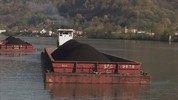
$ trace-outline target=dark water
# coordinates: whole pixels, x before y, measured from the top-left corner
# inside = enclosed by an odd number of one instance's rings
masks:
[[[145,41],[134,41],[112,40],[107,40],[85,39],[77,39],[82,42],[87,43],[101,51],[109,53],[113,55],[122,57],[137,61],[142,62],[142,69],[147,72],[152,76],[152,81],[151,85],[145,85],[113,84],[115,85],[107,84],[92,84],[55,84],[57,85],[49,84],[44,84],[43,79],[40,58],[40,52],[46,47],[56,47],[56,38],[31,38],[23,37],[22,39],[27,41],[33,44],[38,50],[38,52],[32,53],[26,56],[16,57],[10,57],[0,56],[0,100],[177,100],[178,98],[178,52],[178,43],[157,42]],[[0,39],[4,39],[4,37],[0,37]]]

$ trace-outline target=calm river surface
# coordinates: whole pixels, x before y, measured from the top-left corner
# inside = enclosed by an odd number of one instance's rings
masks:
[[[142,63],[142,70],[148,72],[152,77],[152,81],[151,85],[128,85],[114,84],[116,85],[108,84],[102,84],[104,85],[96,84],[70,84],[48,85],[44,84],[43,79],[40,58],[40,54],[42,50],[46,47],[56,47],[56,38],[24,37],[20,38],[31,43],[38,49],[38,52],[30,53],[26,56],[16,57],[12,57],[0,56],[0,100],[178,100],[178,43],[158,42],[147,41],[113,40],[91,39],[78,39],[78,41],[89,44],[99,50],[105,52],[109,53],[113,55],[122,57],[138,61]],[[1,36],[0,39],[4,39],[6,38]]]

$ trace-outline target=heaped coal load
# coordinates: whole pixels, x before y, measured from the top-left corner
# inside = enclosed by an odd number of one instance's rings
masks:
[[[5,44],[16,45],[32,45],[18,38],[12,37],[14,36],[10,36],[5,39],[6,41],[7,39],[7,43]]]
[[[71,39],[73,40],[70,40],[65,43],[59,47],[51,54],[54,59],[55,60],[59,60],[74,61],[111,61],[108,58],[101,53],[91,46],[87,44],[76,42],[78,41]]]
[[[8,40],[6,41],[17,39],[15,37],[11,36],[8,37],[4,40]]]

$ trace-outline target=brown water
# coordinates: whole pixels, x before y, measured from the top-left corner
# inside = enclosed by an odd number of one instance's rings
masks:
[[[98,84],[59,84],[55,85],[49,84],[44,84],[43,79],[40,58],[40,52],[46,47],[56,47],[56,39],[52,38],[32,38],[23,37],[22,39],[34,44],[34,46],[38,48],[38,52],[30,53],[26,56],[16,57],[10,57],[0,56],[0,100],[177,100],[178,98],[178,52],[178,43],[174,43],[170,44],[166,42],[137,41],[111,40],[86,39],[77,39],[82,42],[87,43],[101,51],[109,53],[113,55],[122,57],[137,61],[142,62],[142,69],[147,72],[152,76],[152,81],[151,85],[142,85],[114,84],[115,85],[107,84],[102,85]],[[0,37],[0,39],[4,39],[4,37]]]

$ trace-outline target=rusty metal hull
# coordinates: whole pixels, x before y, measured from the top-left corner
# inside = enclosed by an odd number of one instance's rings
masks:
[[[81,73],[83,74],[79,73],[61,73],[49,72],[44,74],[46,84],[47,83],[76,83],[93,84],[120,84],[118,83],[123,84],[132,84],[130,83],[139,84],[150,84],[150,76],[146,75],[142,76],[144,75],[129,75],[125,76],[116,74],[89,74],[85,73],[87,74]]]
[[[89,61],[85,62],[81,61],[57,61],[52,58],[51,53],[54,50],[50,48],[51,49],[45,49],[45,52],[42,52],[41,57],[42,66],[44,74],[44,82],[47,83],[74,83],[93,84],[140,84],[150,84],[151,80],[151,76],[144,72],[140,69],[141,65],[140,63],[132,61],[127,60],[123,60],[120,62],[118,61],[117,63],[118,58],[119,60],[120,58],[109,55],[106,56],[108,56],[112,59],[117,59],[115,60],[117,61],[110,62],[97,62]],[[97,69],[93,71],[93,68]]]
[[[0,45],[0,52],[34,52],[38,50],[31,45]]]

